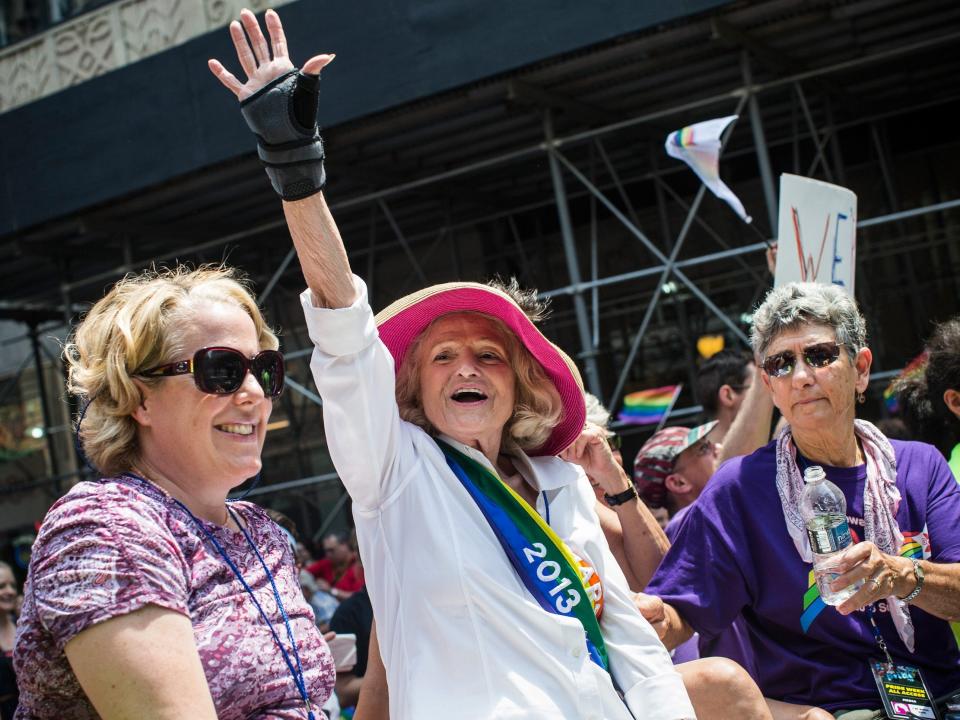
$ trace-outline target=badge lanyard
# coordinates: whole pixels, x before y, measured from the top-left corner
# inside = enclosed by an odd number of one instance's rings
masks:
[[[885,656],[887,661],[891,666],[895,664],[889,653],[886,643],[875,620],[875,616],[876,610],[873,604],[869,604],[865,609],[873,635],[878,646]]]
[[[865,608],[874,639],[886,658],[886,663],[871,660],[870,664],[887,716],[893,718],[939,718],[940,716],[919,669],[914,666],[895,663],[889,653],[887,645],[875,620],[876,608],[872,603]]]
[[[185,511],[214,547],[247,592],[270,631],[276,644],[280,651],[307,711],[308,720],[316,720],[307,690],[299,656],[288,617],[272,574],[265,561],[249,534],[232,509],[227,506],[227,512],[240,529],[248,545],[254,552],[265,572],[271,586],[277,606],[280,611],[293,652],[294,665],[275,628],[237,566],[214,536],[190,510],[185,504],[175,498],[170,497],[180,508]],[[148,482],[143,478],[128,472],[127,475],[143,482]]]

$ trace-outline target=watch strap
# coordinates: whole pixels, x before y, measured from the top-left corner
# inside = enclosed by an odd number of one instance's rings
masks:
[[[915,599],[921,592],[924,582],[924,572],[918,559],[913,558],[912,560],[914,573],[916,580],[916,586],[908,595],[902,598],[903,601],[908,603]]]
[[[612,507],[623,504],[632,499],[637,497],[637,492],[635,486],[630,486],[629,488],[615,495],[610,495],[604,492],[604,498],[608,505]]]

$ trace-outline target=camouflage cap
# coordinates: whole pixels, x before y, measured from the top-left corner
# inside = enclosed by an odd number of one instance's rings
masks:
[[[684,451],[708,435],[716,427],[717,421],[711,421],[695,428],[679,427],[669,427],[658,431],[643,445],[634,462],[634,482],[641,498],[651,507],[657,508],[665,505],[668,491],[665,485],[665,480],[673,471],[677,457]]]

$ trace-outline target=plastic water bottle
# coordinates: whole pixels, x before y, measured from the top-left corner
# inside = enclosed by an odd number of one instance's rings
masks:
[[[824,470],[819,466],[810,466],[804,472],[805,486],[800,499],[800,513],[805,523],[813,557],[813,569],[821,598],[826,604],[835,606],[841,604],[855,593],[862,584],[862,580],[838,591],[831,590],[830,583],[841,574],[833,571],[835,557],[853,543],[846,518],[846,500],[840,489],[826,478]]]

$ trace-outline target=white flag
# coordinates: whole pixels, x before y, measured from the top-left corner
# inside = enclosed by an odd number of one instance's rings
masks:
[[[672,157],[686,162],[715,195],[729,204],[745,222],[750,223],[752,218],[746,214],[744,207],[738,198],[719,178],[719,157],[722,131],[739,116],[737,115],[701,122],[670,133],[665,143],[666,152]]]

